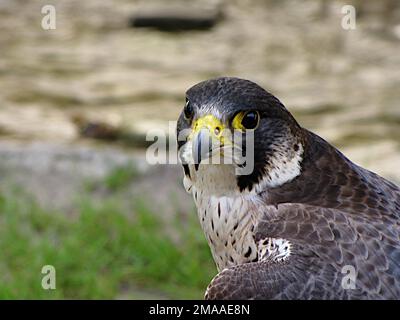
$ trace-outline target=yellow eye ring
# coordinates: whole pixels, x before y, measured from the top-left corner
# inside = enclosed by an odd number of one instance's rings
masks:
[[[250,111],[243,111],[238,113],[234,118],[232,122],[232,126],[234,129],[243,130],[241,131],[248,130],[254,130],[258,127],[260,119],[260,115],[259,115],[258,111],[252,111],[254,110]]]

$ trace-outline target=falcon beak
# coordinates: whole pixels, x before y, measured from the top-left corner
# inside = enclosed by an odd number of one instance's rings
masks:
[[[209,129],[204,128],[199,131],[195,136],[193,140],[193,145],[192,149],[194,162],[197,170],[198,165],[200,164],[202,160],[209,158],[213,148],[212,145],[212,140]]]
[[[192,135],[192,143],[193,157],[195,165],[195,169],[197,170],[199,165],[202,161],[211,157],[213,150],[218,148],[224,145],[224,138],[222,133],[225,128],[221,122],[217,118],[212,115],[207,115],[203,117],[196,120],[193,125]]]

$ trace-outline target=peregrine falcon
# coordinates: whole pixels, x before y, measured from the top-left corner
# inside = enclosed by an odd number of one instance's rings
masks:
[[[300,126],[286,108],[276,97],[251,81],[236,78],[224,77],[201,82],[186,92],[186,103],[177,123],[178,152],[184,171],[184,187],[193,195],[201,225],[219,272],[207,287],[205,299],[400,299],[400,189],[393,183],[353,163],[324,139]],[[253,136],[253,171],[242,174],[238,170],[248,163],[236,161],[235,154],[247,153],[247,137],[250,132]],[[207,161],[216,154],[224,158],[232,158],[230,162]],[[234,139],[237,133],[244,138],[238,141]]]

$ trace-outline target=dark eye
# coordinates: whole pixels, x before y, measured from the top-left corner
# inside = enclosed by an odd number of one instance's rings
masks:
[[[189,118],[190,120],[193,116],[194,111],[192,105],[189,100],[190,99],[186,98],[186,101],[184,109],[184,115],[185,119],[189,120]]]
[[[257,111],[250,111],[245,114],[242,119],[241,124],[245,129],[254,129],[258,126],[259,120],[259,115]]]

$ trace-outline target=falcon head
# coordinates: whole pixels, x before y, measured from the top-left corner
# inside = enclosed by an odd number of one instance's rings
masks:
[[[277,187],[293,179],[300,174],[302,160],[304,148],[302,129],[280,101],[274,96],[253,82],[237,78],[223,77],[201,82],[190,88],[186,93],[186,102],[177,124],[178,153],[184,169],[185,177],[184,181],[187,191],[194,185],[215,194],[229,194],[239,192],[260,192],[266,188],[272,188]]]

